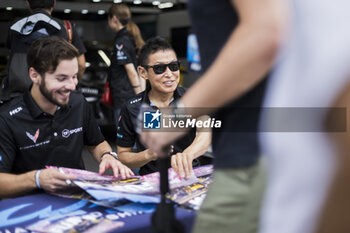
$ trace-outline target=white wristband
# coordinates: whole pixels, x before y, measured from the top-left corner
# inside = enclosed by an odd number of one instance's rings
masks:
[[[41,169],[37,170],[37,171],[35,175],[35,179],[36,185],[38,189],[41,189],[40,183],[39,176],[41,172]]]

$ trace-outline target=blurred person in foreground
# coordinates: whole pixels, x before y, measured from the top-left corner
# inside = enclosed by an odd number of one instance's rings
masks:
[[[138,71],[141,77],[145,79],[147,84],[146,90],[137,95],[125,102],[120,115],[117,132],[117,149],[120,159],[123,163],[131,168],[140,168],[139,173],[142,175],[158,171],[156,160],[159,156],[151,150],[146,148],[140,141],[136,131],[136,126],[139,110],[143,104],[149,105],[154,112],[160,108],[169,107],[185,93],[185,89],[179,86],[180,70],[180,65],[175,52],[166,40],[160,37],[155,37],[148,40],[140,51]],[[174,142],[172,154],[169,163],[181,177],[189,178],[192,172],[192,167],[208,164],[211,159],[202,155],[208,150],[211,142],[211,130],[197,129],[197,134],[194,127],[190,132]],[[132,150],[136,141],[136,153]]]
[[[264,186],[264,178],[262,165],[259,157],[260,153],[257,134],[259,113],[263,98],[265,82],[264,78],[273,65],[281,42],[285,23],[285,14],[287,9],[283,1],[275,0],[221,0],[217,1],[205,0],[201,1],[189,0],[188,5],[194,33],[197,35],[202,65],[204,74],[185,94],[174,106],[175,110],[195,117],[207,113],[212,109],[216,107],[215,119],[222,120],[222,128],[214,129],[212,142],[214,159],[214,167],[213,182],[209,189],[194,226],[194,232],[228,232],[251,233],[256,232],[257,228],[260,204]],[[163,148],[172,143],[181,134],[173,132],[147,132],[143,131],[141,136],[145,144],[152,150],[160,155],[164,154]]]
[[[10,50],[10,57],[8,65],[8,76],[3,83],[3,88],[4,95],[11,96],[16,96],[26,91],[31,83],[28,73],[28,67],[26,61],[26,53],[32,42],[41,37],[46,36],[57,36],[70,41],[79,51],[78,61],[79,69],[78,78],[80,80],[85,70],[85,55],[86,49],[77,32],[74,25],[70,24],[66,25],[67,22],[51,16],[56,2],[55,0],[25,0],[31,13],[29,16],[22,18],[11,25],[8,33],[7,42],[7,46]]]
[[[131,12],[128,6],[122,3],[112,4],[109,9],[108,16],[108,25],[116,34],[113,43],[113,49],[111,55],[111,65],[109,69],[109,75],[108,79],[111,90],[115,119],[117,124],[121,108],[126,100],[139,93],[145,89],[145,81],[139,77],[136,69],[137,63],[137,55],[144,43],[139,28],[131,19]]]
[[[349,1],[343,0],[308,1],[296,0],[289,1],[291,9],[291,17],[287,38],[281,51],[279,62],[270,80],[264,105],[266,110],[263,114],[261,125],[263,132],[261,136],[264,153],[268,157],[269,171],[268,182],[261,219],[260,233],[310,233],[314,232],[323,233],[335,232],[340,233],[350,232],[349,214],[350,210],[350,156],[349,114],[347,112],[350,106],[350,49],[349,45],[350,31],[348,24],[350,17],[348,11],[350,7]]]
[[[22,95],[1,106],[0,115],[0,187],[0,198],[11,197],[25,194],[40,188],[50,192],[67,188],[66,179],[74,179],[73,176],[60,173],[57,169],[44,169],[48,165],[84,169],[82,154],[83,146],[86,145],[93,157],[99,162],[99,173],[104,173],[106,169],[111,168],[117,177],[120,173],[123,179],[133,174],[131,170],[119,161],[100,131],[89,105],[81,94],[74,91],[78,82],[78,61],[79,51],[71,44],[60,37],[42,37],[34,42],[28,50],[27,59],[30,77],[33,83],[29,89]]]

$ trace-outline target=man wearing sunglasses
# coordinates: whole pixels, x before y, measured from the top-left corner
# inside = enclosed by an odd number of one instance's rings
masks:
[[[120,161],[131,168],[140,168],[139,173],[142,175],[157,171],[156,160],[158,158],[157,154],[148,149],[142,144],[137,136],[136,127],[137,119],[141,105],[145,103],[155,110],[169,106],[181,97],[185,92],[184,88],[178,86],[180,73],[179,68],[180,64],[172,47],[163,39],[159,37],[148,39],[146,45],[140,50],[138,71],[141,77],[145,79],[147,84],[145,91],[128,100],[122,109],[118,124],[117,135],[117,147]],[[211,132],[199,132],[196,137],[196,130],[194,129],[188,133],[173,144],[173,154],[169,160],[169,164],[176,170],[181,177],[189,177],[192,170],[192,166],[196,166],[206,164],[211,161],[206,157],[200,156],[206,152],[210,145],[211,137]],[[136,142],[137,152],[131,150]]]

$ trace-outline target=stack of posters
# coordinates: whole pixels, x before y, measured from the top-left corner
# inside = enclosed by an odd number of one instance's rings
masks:
[[[132,206],[132,208],[140,208],[145,212],[145,205],[149,205],[148,211],[153,211],[156,204],[160,202],[159,187],[159,172],[152,173],[144,176],[134,176],[124,180],[118,177],[103,175],[89,171],[69,168],[48,166],[48,168],[53,168],[58,169],[62,173],[74,175],[76,179],[72,180],[72,184],[69,189],[59,193],[53,193],[56,195],[74,198],[86,199],[97,204],[123,211],[127,210],[125,206]],[[213,165],[208,165],[193,169],[193,174],[187,179],[181,178],[171,167],[168,171],[170,192],[167,197],[182,207],[194,210],[198,210],[211,181],[211,176],[213,169]]]

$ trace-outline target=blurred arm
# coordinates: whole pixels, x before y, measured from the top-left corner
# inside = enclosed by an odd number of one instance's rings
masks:
[[[240,22],[236,29],[231,34],[231,35],[216,59],[208,70],[185,94],[182,99],[183,104],[187,107],[197,107],[196,112],[190,112],[194,116],[206,114],[205,107],[220,107],[237,98],[249,90],[258,83],[271,68],[274,63],[278,49],[282,40],[282,34],[285,22],[286,9],[283,1],[275,0],[231,0],[239,14]],[[203,108],[201,113],[198,108]]]
[[[181,99],[182,103],[186,109],[186,113],[195,117],[201,116],[209,113],[209,108],[214,109],[222,106],[239,97],[248,91],[261,81],[265,75],[273,66],[282,39],[284,28],[287,22],[286,17],[288,12],[284,1],[276,0],[231,0],[232,6],[236,8],[239,14],[240,21],[237,27],[233,31],[212,65],[196,83],[187,91]],[[145,145],[160,155],[164,147],[170,144],[186,132],[164,132],[161,137],[158,132],[142,132],[141,139]]]
[[[349,232],[350,226],[350,222],[348,218],[350,214],[350,142],[350,128],[349,124],[350,120],[350,116],[349,112],[350,106],[350,86],[349,84],[340,95],[333,107],[346,107],[347,111],[346,117],[346,131],[341,133],[331,133],[330,135],[336,144],[336,147],[339,153],[333,156],[337,156],[337,165],[333,181],[330,187],[327,199],[326,200],[324,206],[319,222],[317,233],[326,233],[330,232],[345,233]],[[336,121],[339,119],[331,119]]]

